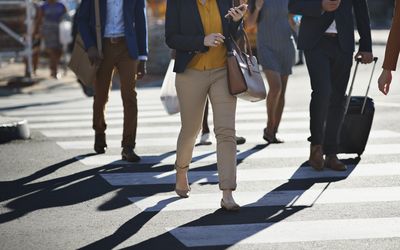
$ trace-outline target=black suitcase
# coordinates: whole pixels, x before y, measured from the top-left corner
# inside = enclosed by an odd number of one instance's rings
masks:
[[[372,98],[368,97],[368,94],[378,58],[374,58],[374,63],[373,68],[367,89],[365,96],[351,96],[355,79],[360,61],[357,59],[352,81],[349,92],[345,99],[345,115],[340,135],[339,153],[355,154],[362,155],[365,149],[367,143],[371,128],[375,111],[374,103]]]

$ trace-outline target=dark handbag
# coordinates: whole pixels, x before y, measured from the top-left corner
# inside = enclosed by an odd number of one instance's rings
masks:
[[[75,40],[74,46],[68,66],[75,74],[78,79],[85,85],[91,88],[96,79],[96,74],[98,69],[98,65],[92,65],[90,61],[82,39],[78,33]],[[99,4],[99,0],[95,0],[95,11],[96,29],[96,33],[97,47],[100,57],[102,57],[102,45],[101,34],[100,17]]]
[[[243,52],[231,36],[230,40],[232,45],[228,52],[227,61],[228,78],[228,82],[229,90],[231,94],[237,97],[248,101],[255,102],[263,100],[266,98],[266,91],[264,83],[258,63],[256,57],[252,55],[251,47],[246,33],[243,30],[243,36],[245,43],[245,48],[246,52]]]

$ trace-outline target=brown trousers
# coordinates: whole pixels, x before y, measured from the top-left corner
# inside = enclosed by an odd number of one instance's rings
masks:
[[[202,126],[203,114],[208,95],[212,106],[213,111],[214,131],[217,142],[217,163],[219,179],[219,186],[221,190],[236,190],[236,150],[235,125],[236,97],[229,94],[227,79],[227,72],[226,68],[210,70],[202,71],[186,69],[184,73],[177,74],[176,79],[176,88],[180,106],[181,122],[182,126],[178,137],[176,167],[183,168],[189,165],[191,161],[196,138]]]
[[[105,120],[105,107],[108,100],[112,76],[115,67],[117,68],[120,76],[121,84],[121,93],[124,110],[123,136],[121,144],[122,147],[135,147],[137,124],[137,94],[135,89],[136,85],[137,65],[137,61],[130,57],[125,39],[117,43],[111,43],[108,39],[104,39],[103,44],[103,59],[99,67],[97,74],[97,80],[94,86],[95,93],[93,107],[93,128],[96,134],[104,134],[107,126]]]

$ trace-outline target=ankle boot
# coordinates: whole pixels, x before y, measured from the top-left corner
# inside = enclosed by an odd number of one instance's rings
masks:
[[[322,145],[311,145],[310,150],[310,155],[308,163],[312,167],[316,170],[319,171],[323,170],[324,164],[323,152]]]
[[[336,154],[331,154],[326,156],[325,165],[326,167],[336,171],[346,171],[347,169],[346,165],[339,160]]]
[[[99,134],[96,134],[95,137],[94,150],[97,154],[101,154],[105,153],[105,151],[107,147],[105,134],[103,133]]]
[[[129,162],[138,162],[142,159],[134,152],[134,148],[132,147],[123,147],[121,154],[123,160],[125,160]]]

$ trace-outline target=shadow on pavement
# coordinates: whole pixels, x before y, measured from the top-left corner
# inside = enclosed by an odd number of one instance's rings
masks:
[[[117,246],[134,235],[150,220],[166,207],[167,205],[180,199],[179,197],[172,197],[159,202],[153,207],[159,209],[159,211],[154,212],[152,208],[148,208],[144,211],[137,215],[117,229],[113,234],[88,245],[81,248],[82,249],[111,249]],[[174,184],[170,185],[159,185],[164,186],[162,190],[157,190],[151,189],[147,186],[130,188],[128,187],[119,191],[117,196],[129,197],[136,196],[150,196],[158,193],[172,191],[174,188]],[[158,248],[162,247],[164,249],[177,249],[184,248],[184,245],[179,242],[169,234],[167,238],[168,245],[157,245]],[[252,154],[267,147],[267,145],[258,145],[240,154],[246,155],[237,163],[239,164],[246,158]],[[191,170],[191,172],[216,170],[217,166],[215,163],[201,167],[197,167],[195,170]],[[168,171],[173,169],[173,166],[169,165],[166,165],[155,168],[158,174],[160,170]],[[216,152],[208,153],[193,158],[192,162],[198,161]],[[218,182],[208,182],[206,184],[215,184]],[[191,178],[191,182],[194,182],[198,180]],[[170,186],[167,191],[165,189],[166,186]]]
[[[60,101],[44,102],[34,103],[21,105],[5,107],[0,108],[0,112],[16,110],[25,108],[34,107],[42,107],[54,105],[69,103],[72,103],[77,101],[87,99],[84,97],[78,97],[80,98],[76,98],[67,100]]]
[[[0,182],[0,202],[6,202],[12,200],[4,206],[12,211],[0,214],[0,224],[5,223],[20,218],[27,214],[41,209],[65,206],[77,204],[96,198],[115,190],[120,189],[114,198],[98,207],[99,210],[110,210],[120,208],[132,204],[127,198],[132,195],[149,195],[164,192],[169,192],[174,189],[174,185],[158,185],[153,189],[149,189],[148,186],[137,188],[128,186],[121,189],[117,186],[113,186],[107,183],[100,175],[104,173],[127,172],[132,172],[132,166],[140,166],[140,171],[160,171],[160,168],[154,169],[152,168],[154,164],[148,164],[144,166],[140,164],[131,164],[125,165],[111,164],[98,167],[61,177],[38,182],[33,182],[82,159],[96,155],[93,153],[83,155],[79,155],[47,167],[31,175],[16,180]],[[156,156],[155,156],[160,162],[164,159],[175,154],[175,150]],[[173,170],[173,166],[166,165],[161,168],[162,171],[168,171]],[[214,153],[207,153],[203,156],[198,156],[197,160]]]
[[[125,249],[156,249],[162,246],[168,245],[172,249],[184,249],[188,247],[173,236],[176,232],[187,227],[213,226],[249,224],[253,224],[258,223],[266,226],[256,232],[252,231],[247,233],[242,231],[240,238],[233,238],[229,245],[202,247],[196,247],[193,249],[225,249],[261,231],[270,227],[307,208],[311,208],[327,188],[330,183],[340,181],[346,179],[356,167],[360,159],[347,159],[343,161],[347,164],[355,166],[347,171],[343,177],[313,179],[313,178],[300,180],[293,178],[298,175],[302,168],[309,167],[306,163],[302,164],[287,182],[277,187],[272,191],[267,193],[259,200],[252,204],[242,204],[244,205],[239,213],[231,213],[219,209],[214,212],[200,218],[156,237]],[[303,193],[310,189],[313,185],[318,183],[326,183],[326,186],[310,205],[296,205],[296,201],[301,197]],[[268,205],[269,201],[273,204],[273,201],[277,199],[277,194],[279,197],[280,192],[285,192],[284,201],[283,205]],[[193,241],[201,240],[202,235],[197,238],[193,234]],[[229,235],[229,231],[224,231],[222,234]]]
[[[149,196],[160,193],[173,192],[174,184],[145,185],[135,186],[113,186],[106,182],[100,175],[104,173],[154,172],[154,178],[159,178],[159,173],[173,170],[173,165],[154,166],[158,164],[130,164],[126,165],[110,164],[86,170],[66,176],[38,182],[33,182],[81,159],[95,155],[93,154],[86,154],[71,158],[50,166],[31,175],[12,181],[0,182],[0,202],[9,202],[4,206],[12,211],[0,214],[0,224],[6,223],[22,217],[27,214],[41,209],[67,206],[81,203],[99,197],[116,190],[114,198],[98,206],[98,211],[112,210],[133,204],[126,198]],[[272,191],[265,194],[263,198],[253,204],[244,204],[240,213],[233,214],[218,210],[189,223],[182,225],[176,229],[188,227],[207,225],[216,225],[258,223],[271,223],[269,225],[279,222],[304,209],[312,206],[299,206],[293,205],[293,201],[299,198],[302,194],[316,183],[326,183],[343,180],[349,175],[354,168],[348,171],[344,177],[300,180],[295,179],[298,171],[307,166],[303,163],[289,180]],[[132,218],[110,235],[86,246],[83,248],[109,249],[115,247],[134,235],[150,220],[169,204],[179,199],[175,197],[160,201],[156,206],[157,208],[161,207],[160,211],[154,212],[149,208]],[[167,246],[173,249],[184,249],[184,245],[172,235],[173,230],[130,247],[136,249],[157,249],[161,246]],[[285,199],[285,205],[274,206],[268,205],[268,201],[276,198],[276,192],[293,190],[297,192],[289,192]],[[259,145],[238,154],[239,158],[238,164],[251,155],[267,147],[269,145]],[[195,168],[190,171],[205,171],[216,170],[216,163]],[[161,161],[169,156],[174,155],[176,151],[171,151],[154,157]],[[194,163],[216,152],[208,152],[193,159]],[[216,184],[214,175],[206,179],[206,184]],[[359,160],[348,159],[347,164],[357,165]],[[250,236],[249,234],[238,241]],[[191,182],[198,181],[191,178]],[[228,246],[220,246],[225,249]]]

